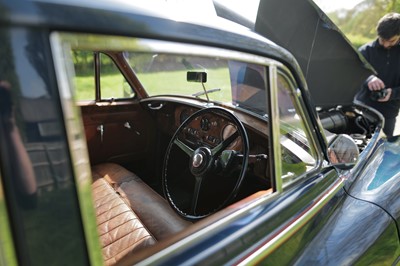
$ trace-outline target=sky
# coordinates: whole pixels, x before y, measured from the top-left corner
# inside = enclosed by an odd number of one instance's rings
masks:
[[[159,5],[163,4],[168,11],[162,14],[178,14],[183,15],[187,13],[189,17],[196,16],[200,16],[211,12],[215,12],[212,0],[202,1],[196,0],[149,0],[145,1],[137,0],[118,0],[121,4],[121,2],[129,4],[136,3],[142,7],[146,6],[150,7],[155,4]],[[236,10],[239,10],[240,14],[252,21],[255,20],[259,3],[260,0],[213,0]],[[350,9],[364,0],[312,0],[326,13],[341,9]],[[178,12],[183,10],[187,12]],[[79,0],[70,0],[75,1],[79,2]],[[202,18],[204,21],[204,16]]]
[[[255,19],[256,14],[258,6],[259,0],[215,0],[215,1],[227,4],[237,10],[240,10],[240,13],[244,16],[251,19],[251,18]],[[340,9],[350,9],[364,0],[312,0],[326,13],[331,12]],[[181,0],[168,0],[171,1],[175,1],[179,2]]]

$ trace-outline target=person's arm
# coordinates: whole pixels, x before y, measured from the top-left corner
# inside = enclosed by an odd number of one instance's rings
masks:
[[[378,91],[384,88],[385,88],[385,84],[380,78],[375,75],[372,75],[368,77],[363,84],[364,89],[365,88],[367,88],[371,91]],[[374,51],[372,49],[371,47],[367,45],[364,45],[359,48],[359,52],[363,55],[366,60],[371,63],[370,53]]]
[[[29,156],[23,142],[15,120],[11,95],[11,87],[8,82],[0,80],[0,135],[2,136],[3,148],[9,156],[12,170],[14,184],[19,196],[24,198],[23,202],[24,206],[32,206],[36,203],[37,185],[34,170]]]
[[[363,86],[363,88],[370,90],[370,91],[375,90],[379,90],[383,88],[384,88],[384,82],[375,75],[371,75],[364,81]],[[365,59],[370,63],[370,52],[371,47],[369,45],[365,44],[366,45],[361,46],[358,50]]]

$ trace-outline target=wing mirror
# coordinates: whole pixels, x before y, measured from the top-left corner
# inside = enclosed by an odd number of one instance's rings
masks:
[[[328,150],[328,157],[331,164],[337,168],[342,170],[346,170],[350,169],[354,166],[358,159],[359,155],[359,151],[358,147],[353,139],[349,136],[344,134],[340,134],[330,142]]]

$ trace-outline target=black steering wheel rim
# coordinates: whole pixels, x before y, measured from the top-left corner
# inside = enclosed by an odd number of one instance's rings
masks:
[[[190,220],[197,220],[205,217],[225,207],[237,194],[244,178],[248,163],[249,153],[249,142],[247,133],[242,123],[232,112],[220,107],[209,107],[200,110],[189,116],[178,128],[175,132],[167,148],[163,166],[162,183],[164,194],[168,202],[177,213],[184,218]],[[196,214],[197,203],[203,179],[216,168],[214,164],[231,143],[238,138],[239,136],[242,141],[240,172],[233,189],[222,203],[216,206],[206,213]],[[209,147],[201,145],[191,148],[178,139],[182,132],[194,119],[207,113],[216,114],[225,117],[235,125],[236,132],[218,144],[214,147]],[[190,157],[189,162],[189,170],[195,179],[195,185],[193,197],[191,201],[191,211],[183,210],[175,200],[171,191],[171,185],[168,178],[169,164],[171,157],[171,149],[176,146]]]

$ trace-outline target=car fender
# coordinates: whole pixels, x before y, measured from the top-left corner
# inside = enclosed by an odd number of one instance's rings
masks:
[[[400,216],[400,198],[397,196],[400,195],[400,173],[398,170],[400,166],[400,136],[379,140],[367,160],[364,166],[359,172],[358,176],[347,189],[347,192],[352,196],[358,199],[374,204],[378,206],[388,213],[396,222],[399,228]]]
[[[328,221],[316,236],[307,246],[301,256],[295,261],[294,265],[351,265],[359,263],[361,265],[370,264],[374,263],[388,265],[399,259],[400,248],[397,236],[397,228],[392,218],[383,210],[374,204],[361,200],[356,199],[348,195],[342,205],[336,209]]]

